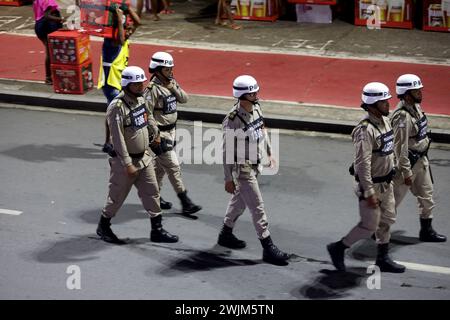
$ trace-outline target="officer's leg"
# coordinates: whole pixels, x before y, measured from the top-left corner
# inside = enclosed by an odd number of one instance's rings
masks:
[[[393,186],[389,185],[388,189],[380,195],[380,208],[381,212],[380,223],[377,231],[378,247],[377,256],[375,264],[379,267],[382,272],[403,273],[406,268],[402,265],[398,264],[392,260],[388,254],[389,248],[390,234],[390,230],[391,226],[395,223],[396,217],[395,204],[395,200],[393,194]]]
[[[416,178],[413,182],[411,189],[412,192],[417,199],[420,212],[420,222],[421,228],[419,234],[419,240],[427,242],[446,242],[446,236],[438,234],[432,227],[432,220],[433,216],[432,211],[435,206],[433,199],[433,185],[431,177],[428,158],[422,157],[416,164],[415,169],[417,170],[416,174]]]
[[[192,214],[197,212],[201,210],[201,206],[196,205],[192,201],[187,195],[187,191],[183,183],[181,176],[181,170],[177,156],[175,150],[170,150],[158,156],[158,160],[164,169],[172,186],[181,202],[182,208],[184,214]]]
[[[178,236],[173,235],[162,228],[162,220],[161,211],[159,203],[159,188],[157,184],[155,172],[153,166],[150,165],[140,170],[135,182],[135,185],[138,191],[138,194],[145,209],[149,213],[152,228],[150,236],[151,241],[156,242],[167,242],[172,243],[178,241]]]
[[[371,237],[376,230],[380,220],[380,209],[379,207],[375,209],[369,206],[367,201],[359,199],[360,222],[344,237],[340,240],[327,245],[327,250],[336,269],[340,271],[345,271],[346,267],[344,262],[345,250],[350,247],[359,240]]]
[[[110,158],[109,161],[111,168],[110,172],[109,187],[108,185],[109,190],[107,198],[106,203],[103,209],[103,215],[108,218],[113,218],[122,205],[129,193],[133,184],[135,179],[129,177],[126,173],[125,169],[120,162],[119,158]]]
[[[432,218],[432,211],[435,205],[433,199],[433,186],[429,169],[429,165],[428,161],[425,157],[421,157],[417,162],[414,168],[415,178],[411,187],[411,192],[417,199],[420,212],[420,218],[424,219],[428,219]]]
[[[174,150],[172,150],[164,153],[157,157],[157,161],[158,167],[157,171],[158,183],[162,183],[161,182],[164,172],[168,174],[168,178],[173,188],[177,194],[181,193],[186,190],[181,177],[181,170],[178,159]],[[159,171],[162,171],[162,176]]]
[[[367,200],[360,200],[359,205],[360,221],[343,239],[343,244],[347,247],[351,247],[353,244],[362,239],[370,238],[375,231],[376,231],[379,224],[381,211],[379,207],[375,208],[375,209],[369,206]]]
[[[161,163],[161,161],[158,156],[153,159],[153,165],[155,169],[156,178],[159,189],[160,191],[162,188],[162,183],[165,172],[164,168]],[[166,210],[171,209],[172,207],[172,203],[164,200],[160,195],[160,205],[161,209]]]
[[[122,205],[128,194],[134,181],[134,178],[130,178],[126,173],[118,158],[110,158],[109,161],[111,167],[110,171],[109,190],[107,200],[102,212],[101,218],[97,228],[97,233],[104,241],[117,244],[124,244],[125,242],[117,238],[117,237],[110,228],[110,221],[115,215]]]
[[[290,255],[280,250],[272,241],[268,227],[268,222],[264,207],[264,204],[256,176],[254,171],[252,170],[250,175],[246,178],[239,181],[241,190],[240,191],[241,197],[251,213],[254,226],[263,248],[263,261],[278,265],[286,265]]]
[[[165,174],[165,170],[163,166],[163,161],[164,161],[161,157],[165,154],[162,154],[154,158],[154,165],[157,183],[161,191],[163,178]]]
[[[389,243],[391,235],[391,226],[395,223],[396,219],[395,201],[393,191],[393,186],[394,185],[390,184],[385,192],[380,195],[380,201],[381,201],[380,205],[381,213],[379,224],[376,232],[377,242],[380,244]]]
[[[407,193],[409,189],[409,185],[408,187],[404,182],[404,179],[401,173],[397,173],[393,180],[394,192],[395,203],[395,207],[398,208],[400,204],[403,200]]]
[[[238,239],[232,232],[233,229],[238,218],[242,215],[245,210],[245,204],[243,200],[240,195],[240,186],[238,181],[235,192],[232,196],[228,204],[222,228],[218,238],[218,244],[232,249],[239,249],[247,247],[245,241]]]

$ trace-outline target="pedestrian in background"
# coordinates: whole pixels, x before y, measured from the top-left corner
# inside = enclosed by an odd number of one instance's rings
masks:
[[[104,38],[102,49],[102,54],[100,62],[100,68],[98,84],[98,89],[102,89],[103,93],[107,100],[106,108],[121,90],[121,77],[122,71],[128,66],[129,52],[129,38],[140,24],[140,19],[132,8],[122,8],[116,7],[114,17],[114,29],[112,38]],[[112,152],[112,148],[109,142],[109,135],[108,126],[105,122],[105,142],[102,150],[107,153]],[[125,14],[130,15],[133,22],[132,24],[127,24]]]
[[[231,10],[231,0],[218,0],[217,13],[215,24],[221,26],[225,26],[230,28],[234,30],[238,30],[242,28],[242,26],[235,24]],[[223,20],[224,18],[228,20],[228,22]]]
[[[50,63],[50,55],[47,38],[49,34],[61,28],[62,28],[65,18],[61,16],[58,5],[55,0],[34,0],[33,4],[33,8],[35,23],[35,32],[40,41],[44,44],[45,48],[45,83],[50,85],[53,83],[52,81]]]

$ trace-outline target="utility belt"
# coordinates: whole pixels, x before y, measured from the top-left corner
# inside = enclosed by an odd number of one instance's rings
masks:
[[[137,160],[142,159],[143,155],[144,157],[145,152],[141,152],[143,153],[129,153],[129,155],[132,159]]]
[[[389,183],[391,182],[396,173],[396,171],[394,167],[387,175],[379,177],[372,177],[372,182],[375,183],[385,183],[383,182]],[[358,175],[357,176],[356,174],[355,179],[358,183],[360,181]]]
[[[176,128],[176,121],[175,123],[167,125],[158,125],[159,130],[163,132],[171,131],[172,129]]]
[[[414,150],[408,149],[408,158],[410,162],[411,170],[420,158],[427,155],[428,151],[428,150],[421,152]]]

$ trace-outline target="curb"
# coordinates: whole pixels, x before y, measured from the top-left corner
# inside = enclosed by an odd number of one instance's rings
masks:
[[[86,98],[82,96],[60,95],[62,97],[56,97],[36,92],[28,93],[14,93],[0,90],[0,102],[6,103],[27,105],[34,106],[42,106],[59,109],[63,109],[80,110],[98,112],[105,112],[105,103],[103,99],[92,97]],[[266,115],[265,118],[268,127],[283,129],[305,131],[312,131],[329,133],[350,134],[354,128],[355,124],[349,121],[305,118],[300,118],[289,116]],[[212,109],[184,107],[178,111],[178,116],[180,120],[201,121],[212,123],[222,123],[225,115],[223,111],[212,110]],[[450,144],[450,131],[441,129],[433,129],[431,133],[431,138],[434,142]]]

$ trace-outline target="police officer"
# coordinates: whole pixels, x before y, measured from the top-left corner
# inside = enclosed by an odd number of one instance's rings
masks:
[[[253,76],[243,75],[236,78],[233,83],[233,94],[238,100],[231,111],[225,118],[223,122],[223,162],[225,178],[225,190],[232,195],[228,205],[222,229],[218,237],[218,244],[233,249],[245,248],[246,243],[236,238],[232,231],[237,220],[243,213],[247,206],[250,210],[257,235],[261,242],[263,249],[263,260],[277,265],[287,265],[290,256],[280,250],[273,244],[268,227],[268,223],[263,201],[257,179],[262,170],[261,160],[265,141],[267,145],[267,152],[271,166],[275,165],[271,153],[271,149],[260,106],[258,102],[259,85]]]
[[[388,249],[390,238],[390,227],[395,221],[396,216],[392,179],[395,173],[394,166],[394,135],[388,118],[390,93],[387,86],[378,82],[370,82],[363,89],[361,107],[368,112],[361,122],[355,127],[352,133],[352,138],[355,149],[354,162],[350,170],[355,177],[355,190],[359,200],[360,222],[344,237],[340,241],[329,244],[327,248],[334,266],[340,271],[345,271],[344,256],[345,250],[361,239],[368,238],[375,233],[378,249],[376,264],[383,272],[401,273],[405,271],[405,267],[394,262],[388,255]]]
[[[421,228],[419,234],[419,240],[426,242],[446,242],[446,237],[437,233],[432,227],[432,211],[435,205],[433,199],[433,185],[430,166],[427,153],[431,142],[427,134],[427,118],[420,106],[422,99],[422,92],[423,84],[418,76],[411,74],[406,74],[399,77],[396,84],[396,92],[400,100],[399,104],[391,117],[393,127],[395,135],[395,145],[394,149],[400,171],[394,179],[394,194],[396,202],[396,207],[398,207],[409,189],[413,195],[417,198],[420,212],[420,222]]]
[[[162,228],[161,210],[159,204],[159,191],[152,162],[152,155],[149,151],[149,143],[157,144],[159,140],[159,133],[154,120],[146,105],[145,100],[142,96],[145,87],[144,83],[147,79],[144,72],[141,68],[133,66],[124,69],[121,82],[122,90],[111,103],[107,110],[107,121],[110,131],[111,139],[117,156],[109,158],[110,169],[109,192],[97,229],[97,233],[104,241],[117,244],[124,244],[125,242],[117,237],[110,228],[110,222],[122,205],[133,184],[137,188],[139,196],[145,209],[149,214],[152,228],[150,236],[151,241],[158,242],[178,242],[178,237],[169,233]]]
[[[152,75],[151,79],[145,91],[145,96],[153,113],[161,135],[161,143],[158,148],[153,150],[157,156],[155,159],[155,167],[156,175],[159,187],[161,188],[163,178],[166,173],[171,184],[181,202],[183,213],[189,215],[197,212],[201,210],[201,206],[194,204],[188,196],[181,175],[181,170],[175,150],[173,149],[175,145],[177,114],[177,103],[187,103],[188,96],[173,77],[173,71],[174,63],[173,58],[169,53],[163,52],[156,52],[151,58],[149,65],[149,71]],[[171,209],[172,203],[164,201],[161,197],[161,209]]]

